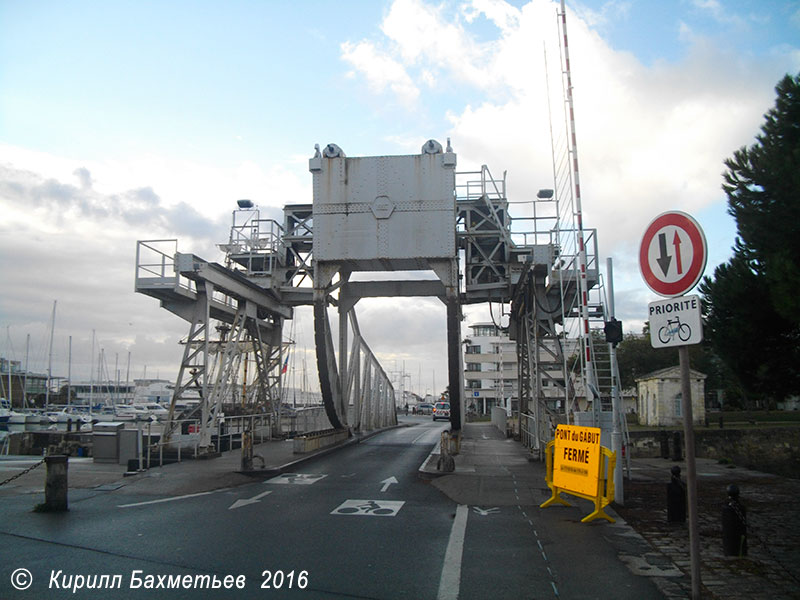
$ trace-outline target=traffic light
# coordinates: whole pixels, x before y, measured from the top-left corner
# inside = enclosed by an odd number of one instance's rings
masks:
[[[622,322],[612,317],[612,318],[604,324],[604,331],[607,343],[610,343],[615,345],[619,343],[623,340]]]

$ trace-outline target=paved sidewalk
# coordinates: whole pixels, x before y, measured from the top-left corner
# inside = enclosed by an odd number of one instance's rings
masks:
[[[707,459],[697,459],[698,514],[700,539],[701,577],[704,598],[749,600],[755,598],[769,598],[773,600],[800,598],[800,521],[800,481],[726,464]],[[679,567],[687,575],[676,582],[686,593],[682,597],[691,596],[688,524],[668,524],[666,510],[666,487],[671,467],[679,465],[685,482],[686,463],[657,458],[633,460],[632,479],[626,482],[624,507],[617,507],[617,511],[650,543]],[[727,488],[732,482],[739,486],[742,502],[747,510],[748,553],[746,557],[727,557],[723,555],[721,515]]]
[[[706,459],[697,459],[701,560],[702,597],[715,600],[767,598],[774,600],[800,598],[800,481],[722,464]],[[618,521],[607,525],[611,543],[616,545],[620,559],[635,573],[652,578],[666,598],[691,598],[691,585],[688,526],[669,524],[666,518],[666,488],[672,466],[680,466],[685,481],[685,463],[664,459],[632,459],[631,479],[626,479],[623,486],[625,507],[614,504],[605,511]],[[437,472],[438,444],[420,470],[420,477],[431,479],[435,486],[459,503],[475,505],[538,505],[551,496],[545,482],[545,463],[529,458],[530,454],[520,443],[506,438],[490,424],[470,423],[464,426],[461,453],[455,457],[455,473]],[[749,556],[745,558],[723,557],[721,538],[721,511],[728,483],[737,483],[741,490],[741,498],[748,510],[748,530]],[[570,503],[579,507],[580,517],[592,512],[590,502],[568,495]]]

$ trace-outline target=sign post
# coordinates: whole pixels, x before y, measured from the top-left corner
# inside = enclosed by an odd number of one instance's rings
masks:
[[[698,223],[686,213],[674,211],[658,215],[648,226],[642,239],[639,254],[640,269],[645,282],[653,292],[671,299],[652,303],[648,306],[651,341],[652,347],[678,347],[681,378],[681,406],[684,423],[692,589],[692,600],[699,600],[701,584],[695,450],[688,346],[702,341],[702,323],[700,315],[700,302],[698,296],[684,296],[702,277],[706,264],[708,252],[705,237]]]

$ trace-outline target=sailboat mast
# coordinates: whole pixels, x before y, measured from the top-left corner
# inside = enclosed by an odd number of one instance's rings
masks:
[[[94,365],[95,343],[95,331],[93,328],[92,333],[92,345],[90,367],[90,388],[89,401],[90,405],[94,405],[93,397],[94,395]]]
[[[70,334],[69,339],[68,364],[67,394],[67,405],[69,406],[71,403],[71,373],[72,351],[72,337]]]
[[[51,327],[49,345],[48,362],[47,381],[45,397],[45,409],[49,409],[49,397],[52,372],[52,357],[53,343],[56,309],[57,301],[54,300],[51,322]]]
[[[306,364],[305,349],[303,353],[302,366],[302,385],[301,396],[304,406],[308,406],[307,383],[307,377]]]
[[[9,349],[7,361],[8,379],[8,395],[9,407],[13,409],[13,402],[11,364],[11,358],[12,354],[10,350],[10,339],[10,326],[7,326],[7,338],[9,342]]]
[[[120,388],[119,390],[120,378],[120,372],[118,366],[118,352],[115,352],[115,382],[116,386],[114,395],[118,404],[119,402],[119,396]]]
[[[30,334],[26,334],[26,339],[25,366],[25,372],[24,376],[23,385],[22,404],[23,408],[27,408],[27,383],[28,379],[29,357]]]

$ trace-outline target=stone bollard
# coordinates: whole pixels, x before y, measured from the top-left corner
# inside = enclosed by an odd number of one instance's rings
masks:
[[[241,459],[241,471],[253,471],[253,457],[252,436],[250,430],[245,430],[242,434]]]
[[[687,508],[686,486],[682,481],[680,476],[681,470],[679,466],[673,466],[671,470],[671,480],[667,487],[667,520],[671,523],[682,523],[686,522]]]
[[[739,487],[735,484],[730,484],[727,489],[728,498],[722,510],[722,530],[723,552],[726,556],[734,556],[743,557],[747,555],[746,509],[739,501]]]
[[[673,457],[672,457],[674,461],[681,461],[683,457],[682,447],[681,442],[681,434],[678,430],[673,433]]]
[[[47,512],[62,511],[68,511],[68,455],[54,455],[45,457],[45,463],[47,468],[45,488],[45,501],[44,505],[40,505],[40,509]]]
[[[453,457],[451,454],[451,435],[449,431],[444,431],[441,433],[440,448],[440,455],[437,464],[437,471],[450,472],[455,472],[455,462]]]

